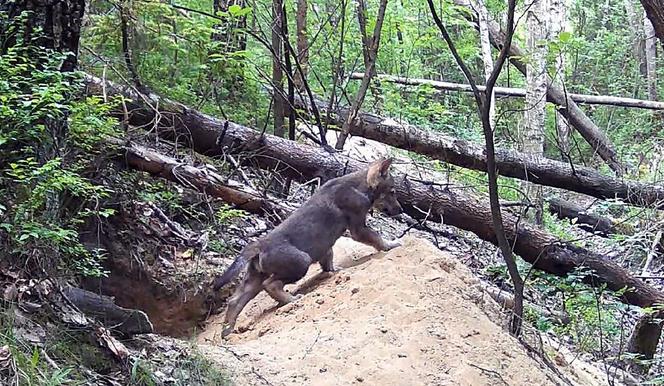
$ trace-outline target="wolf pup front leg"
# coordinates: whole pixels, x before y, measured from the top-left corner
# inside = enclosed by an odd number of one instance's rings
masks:
[[[364,222],[360,224],[352,224],[350,230],[351,236],[354,240],[371,246],[380,251],[387,251],[402,245],[398,240],[386,241],[375,231],[368,227]]]

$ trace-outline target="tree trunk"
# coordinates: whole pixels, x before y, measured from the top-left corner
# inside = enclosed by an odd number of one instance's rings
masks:
[[[662,315],[657,314],[647,314],[641,317],[634,328],[627,345],[627,352],[639,354],[638,360],[652,360],[655,356],[662,328]],[[649,364],[640,364],[636,363],[632,368],[642,373],[646,373],[650,366]]]
[[[644,12],[643,20],[645,39],[645,53],[646,73],[646,77],[648,96],[649,99],[654,101],[658,100],[657,83],[656,60],[656,55],[657,49],[655,31],[653,25]]]
[[[574,101],[578,103],[637,108],[660,110],[664,110],[664,102],[653,101],[630,98],[610,96],[593,95],[569,93],[567,95]],[[470,85],[466,84],[438,81],[426,79],[408,78],[382,74],[377,74],[376,78],[384,81],[406,85],[415,86],[426,85],[438,90],[447,90],[465,92],[472,92]],[[524,98],[526,93],[525,89],[506,87],[496,87],[494,90],[496,95],[503,96]],[[350,79],[355,80],[359,80],[363,79],[363,73],[351,73]],[[479,91],[485,91],[484,86],[478,85]],[[547,94],[547,102],[554,102]]]
[[[286,129],[284,124],[285,120],[286,102],[283,86],[282,55],[282,50],[283,46],[282,41],[282,16],[283,0],[273,0],[273,6],[272,10],[273,20],[271,35],[271,41],[273,54],[272,73],[272,86],[275,90],[273,94],[273,134],[280,137],[285,137]]]
[[[307,0],[297,0],[296,26],[297,46],[297,58],[303,72],[305,80],[308,72],[308,65],[309,59],[307,35],[307,12],[308,4]],[[304,82],[299,72],[296,72],[294,81],[296,86],[299,90],[303,90],[303,84]]]
[[[549,41],[557,41],[565,30],[567,15],[567,7],[566,0],[550,0],[548,35]],[[565,118],[556,109],[555,116],[555,121],[557,138],[557,142],[561,155],[561,159],[566,160],[571,160],[570,152],[571,150],[570,141],[570,137],[571,133],[569,124]],[[554,75],[552,80],[555,87],[564,88],[566,80],[565,73],[566,68],[565,51],[561,51],[555,56]]]
[[[611,169],[619,175],[624,174],[624,167],[620,161],[616,152],[612,144],[606,136],[594,122],[589,118],[585,114],[569,96],[564,90],[558,87],[552,86],[548,88],[547,95],[550,100],[558,106],[560,112],[572,126],[574,126],[577,130],[596,152],[608,165]],[[527,57],[519,46],[514,42],[512,42],[509,52],[511,62],[522,74],[526,75],[526,64],[522,58]],[[493,45],[500,48],[505,44],[505,37],[498,24],[491,20],[488,25],[491,40]],[[476,15],[466,14],[470,21],[476,23],[477,19]],[[454,2],[463,6],[468,6],[465,0],[456,0]],[[546,83],[551,84],[548,78]]]
[[[528,157],[543,157],[544,151],[544,138],[546,114],[547,72],[546,18],[547,10],[545,6],[546,0],[535,0],[528,9],[526,18],[527,30],[527,36],[526,40],[528,53],[528,59],[526,67],[526,93],[524,111],[524,117],[521,127],[521,152]],[[541,225],[543,220],[543,206],[542,187],[524,180],[522,188],[535,210],[533,219],[536,224]]]
[[[641,75],[646,76],[645,57],[645,45],[644,24],[639,11],[638,14],[634,7],[633,0],[623,0],[623,2],[629,23],[629,30],[632,37],[632,53],[637,64]]]
[[[78,309],[89,317],[97,319],[109,328],[129,336],[137,334],[152,333],[154,330],[153,326],[148,317],[143,311],[121,307],[115,304],[113,298],[78,288],[69,286],[63,286],[62,292],[70,302],[74,304]]]
[[[619,198],[630,204],[637,206],[664,208],[664,186],[614,178],[600,174],[595,169],[538,157],[528,157],[516,151],[505,149],[496,149],[496,158],[499,175],[530,181],[535,183],[573,191],[604,199]],[[396,147],[424,155],[462,167],[486,172],[487,168],[484,147],[464,140],[427,130],[422,130],[410,125],[400,123],[390,118],[386,118],[362,112],[350,127],[350,134],[378,141]],[[348,108],[340,108],[330,113],[330,128],[339,127],[345,122],[348,112]],[[328,115],[327,102],[318,101],[317,105],[323,115]],[[300,110],[309,111],[307,104],[300,99],[296,99],[296,105]]]
[[[365,0],[359,0],[357,12],[360,28],[364,30],[362,41],[365,48],[365,71],[363,79],[354,101],[353,101],[349,115],[344,123],[340,135],[334,147],[338,150],[342,150],[349,133],[350,127],[354,122],[360,109],[365,97],[373,75],[375,74],[375,67],[380,41],[381,33],[387,5],[387,0],[381,0],[372,37],[370,39],[366,34],[366,20],[367,10]]]
[[[488,26],[489,16],[488,11],[483,1],[484,0],[477,0],[471,3],[478,15],[478,21],[480,42],[482,58],[484,69],[485,80],[488,80],[492,72],[494,67],[491,44],[489,36]],[[495,127],[495,90],[493,90],[490,96],[490,105],[489,118],[492,129]]]
[[[79,43],[82,19],[85,11],[85,0],[64,0],[55,2],[40,0],[14,0],[0,3],[0,12],[6,13],[9,19],[0,21],[0,54],[4,56],[9,48],[17,44],[17,38],[21,40],[22,44],[31,44],[55,50],[67,54],[61,66],[61,71],[72,71],[76,69],[79,49]],[[22,13],[31,11],[21,22],[21,31],[9,31],[9,25],[17,22]]]
[[[278,203],[276,199],[268,197],[263,197],[260,193],[238,183],[225,179],[220,175],[214,172],[210,168],[198,167],[184,163],[155,151],[134,143],[110,139],[106,141],[111,145],[119,147],[122,152],[122,159],[129,167],[178,183],[187,182],[184,186],[193,188],[210,195],[219,198],[241,210],[271,216],[275,215],[280,219],[287,217],[293,209],[283,204]]]
[[[261,135],[258,131],[227,121],[219,120],[177,103],[153,95],[140,97],[133,90],[106,84],[107,95],[122,95],[126,97],[130,113],[130,122],[137,126],[153,122],[157,113],[154,108],[146,105],[146,100],[153,106],[159,106],[160,120],[160,131],[164,135],[187,141],[199,153],[214,156],[222,156],[229,153],[242,153],[247,155],[246,162],[253,166],[278,172],[303,182],[316,178],[326,180],[365,168],[366,164],[351,159],[340,154],[331,154],[321,148],[308,146],[267,134]],[[641,307],[648,307],[664,302],[664,293],[639,279],[617,264],[585,249],[577,247],[560,240],[548,233],[525,224],[515,216],[504,213],[505,230],[515,252],[538,269],[557,275],[566,275],[578,268],[585,267],[594,272],[585,278],[590,284],[597,285],[604,283],[612,290],[626,289],[620,298],[625,302]],[[484,240],[496,243],[490,212],[487,203],[465,190],[435,188],[430,184],[419,182],[402,175],[395,177],[397,195],[406,213],[415,218],[444,223],[473,232]],[[94,93],[101,92],[101,80],[89,78],[90,91]],[[117,111],[119,117],[125,116],[123,111]]]
[[[653,26],[655,31],[655,35],[658,37],[664,50],[664,0],[641,0],[641,4],[642,4],[649,19]]]

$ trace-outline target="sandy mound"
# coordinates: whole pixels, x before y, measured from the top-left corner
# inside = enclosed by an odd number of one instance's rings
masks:
[[[372,248],[342,238],[335,247],[335,261],[344,269],[333,277],[321,278],[318,266],[313,266],[307,278],[289,290],[307,294],[297,302],[276,310],[274,301],[263,292],[245,309],[238,322],[239,329],[246,332],[232,335],[223,345],[220,339],[222,315],[216,316],[198,339],[202,350],[235,373],[237,384],[274,384],[346,385],[353,384],[386,385],[549,385],[560,384],[553,372],[530,357],[515,339],[488,318],[486,312],[496,306],[482,291],[479,282],[466,267],[425,240],[406,238],[403,246],[387,253],[375,253]],[[581,385],[604,384],[599,380],[585,372],[574,370],[569,366],[562,370]]]

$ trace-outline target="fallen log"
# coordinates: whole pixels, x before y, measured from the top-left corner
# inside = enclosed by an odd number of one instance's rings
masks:
[[[514,308],[514,296],[510,293],[493,286],[485,286],[484,291],[505,310],[509,311]],[[569,315],[563,311],[552,311],[533,303],[530,303],[526,306],[539,314],[551,320],[552,322],[562,326],[567,325],[571,322]]]
[[[154,329],[148,317],[143,311],[124,308],[116,305],[111,297],[96,294],[92,292],[71,286],[64,286],[62,289],[62,294],[83,313],[88,316],[99,320],[103,325],[127,335],[132,335],[144,333],[152,333]]]
[[[253,166],[278,172],[302,182],[317,178],[325,180],[361,169],[365,164],[339,154],[331,154],[322,149],[301,144],[267,134],[262,134],[245,126],[217,119],[177,103],[152,95],[142,96],[128,89],[106,84],[106,92],[126,97],[130,124],[138,126],[151,125],[158,121],[160,132],[164,135],[186,141],[199,153],[214,156],[222,156],[226,153],[243,153]],[[664,293],[639,279],[617,264],[595,253],[559,240],[553,235],[529,225],[506,212],[504,218],[506,234],[517,254],[536,268],[555,275],[563,276],[580,269],[587,270],[585,280],[592,285],[606,284],[609,289],[616,291],[623,290],[620,299],[630,304],[646,308],[664,302]],[[396,189],[398,198],[406,213],[415,218],[448,224],[475,233],[478,237],[496,244],[488,203],[465,191],[435,188],[431,185],[412,180],[403,175],[396,177]],[[99,79],[88,77],[89,92],[101,92],[103,82]],[[126,114],[120,110],[117,115],[121,118]]]
[[[620,161],[613,145],[608,138],[600,129],[579,107],[566,91],[552,82],[551,78],[547,74],[547,99],[557,106],[558,112],[574,127],[611,169],[619,175],[624,174],[624,167]],[[522,74],[526,75],[526,62],[522,59],[528,57],[525,53],[513,40],[509,50],[509,60]],[[498,23],[489,19],[487,24],[492,45],[499,49],[505,44],[505,36]],[[468,8],[469,12],[463,12],[464,16],[471,22],[477,25],[478,17],[467,0],[454,0],[455,4]]]
[[[238,183],[225,179],[217,173],[205,167],[197,167],[187,164],[135,143],[111,138],[106,142],[120,148],[124,154],[124,159],[130,167],[195,189],[221,199],[237,208],[253,213],[265,214],[271,216],[276,214],[281,219],[285,218],[293,209],[261,195]]]
[[[608,218],[593,214],[587,212],[583,207],[562,199],[553,197],[547,200],[549,211],[561,219],[575,220],[575,222],[581,229],[605,237],[614,234],[625,234],[632,233],[625,227],[621,227]]]
[[[553,160],[542,157],[528,156],[513,150],[503,149],[496,149],[496,161],[499,175],[586,194],[601,199],[613,199],[618,198],[632,205],[638,206],[664,208],[664,186],[656,185],[616,178],[600,174],[594,169]],[[398,122],[392,119],[366,113],[361,113],[350,128],[350,134],[378,141],[385,144],[421,154],[465,168],[486,172],[486,160],[484,147],[464,140],[431,131],[422,130],[414,126]],[[317,108],[323,114],[330,117],[329,128],[333,129],[344,122],[349,110],[345,107],[340,107],[330,113],[326,102],[316,100]],[[296,97],[296,107],[307,112],[310,104]]]
[[[604,105],[659,110],[664,110],[664,102],[621,97],[592,95],[569,93],[568,95],[574,102],[586,104]],[[377,74],[376,79],[392,83],[411,86],[420,86],[424,85],[429,86],[437,90],[444,90],[466,92],[472,93],[471,85],[433,80],[402,77],[384,74]],[[524,98],[526,94],[526,90],[521,88],[499,87],[493,89],[496,95],[512,97],[517,97]],[[350,79],[355,80],[359,80],[363,78],[364,74],[360,73],[351,73]],[[479,91],[484,91],[485,86],[477,85]],[[548,95],[546,101],[554,102]]]

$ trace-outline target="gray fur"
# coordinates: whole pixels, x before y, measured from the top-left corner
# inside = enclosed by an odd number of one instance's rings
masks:
[[[293,283],[305,276],[310,265],[317,262],[325,272],[334,272],[332,246],[349,229],[352,239],[372,246],[378,250],[389,250],[399,245],[397,241],[385,242],[381,236],[366,225],[366,218],[372,206],[392,216],[401,213],[402,209],[396,198],[393,179],[389,172],[391,159],[375,161],[367,169],[333,179],[321,186],[311,198],[271,232],[262,238],[246,246],[226,272],[214,282],[214,289],[218,290],[238,275],[245,266],[249,266],[246,276],[229,301],[225,320],[226,328],[221,335],[226,336],[233,331],[237,317],[247,303],[263,289],[282,305],[297,299],[283,289],[284,285]]]

